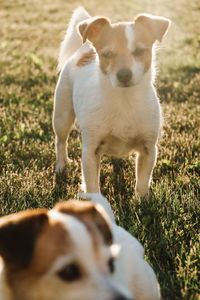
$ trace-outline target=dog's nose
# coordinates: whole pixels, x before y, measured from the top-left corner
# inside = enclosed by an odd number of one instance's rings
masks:
[[[130,81],[132,77],[132,73],[131,70],[127,69],[120,69],[117,73],[117,77],[120,82],[125,84],[129,82]]]
[[[118,295],[112,299],[115,300],[133,300],[135,299],[131,299],[126,297],[122,295]]]

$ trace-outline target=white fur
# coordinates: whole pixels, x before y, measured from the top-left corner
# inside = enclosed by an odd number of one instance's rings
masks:
[[[140,62],[134,61],[134,63],[132,69],[134,80],[135,84],[138,84],[142,78],[144,73],[144,65]]]
[[[120,251],[118,256],[116,259],[116,268],[115,277],[117,281],[126,286],[131,290],[135,300],[156,300],[160,299],[160,294],[159,285],[156,278],[154,271],[144,259],[144,250],[142,246],[139,241],[126,231],[122,227],[118,226],[112,220],[112,228],[114,239],[114,243],[120,245]],[[108,203],[107,199],[100,194],[86,194],[81,195],[86,199],[90,199],[92,202],[101,204],[112,219],[113,217],[113,213],[109,203]]]
[[[128,41],[128,49],[131,51],[133,51],[134,35],[134,33],[133,28],[131,24],[127,24],[129,25],[126,25],[125,29],[125,33]]]
[[[86,191],[90,193],[97,193],[100,191],[99,184],[99,170],[100,158],[102,154],[106,154],[118,157],[122,157],[129,154],[133,151],[137,152],[136,171],[136,191],[140,196],[144,196],[148,191],[151,179],[152,171],[156,161],[156,146],[161,124],[161,110],[154,86],[152,80],[153,67],[149,69],[146,73],[143,73],[144,67],[141,63],[135,61],[132,67],[133,78],[136,82],[131,86],[126,88],[118,86],[116,73],[111,73],[107,75],[103,74],[99,66],[99,61],[98,57],[89,64],[82,67],[77,67],[76,64],[84,52],[90,52],[93,47],[89,41],[81,46],[81,38],[75,30],[70,29],[71,35],[67,34],[61,47],[68,53],[69,49],[74,49],[74,54],[66,59],[66,55],[61,50],[59,64],[62,68],[55,93],[54,118],[54,130],[56,134],[56,151],[57,157],[56,168],[56,172],[62,171],[67,161],[66,142],[73,124],[76,118],[82,133],[82,165],[83,175],[86,185]],[[69,28],[75,28],[80,19],[87,19],[88,15],[84,10],[77,14],[75,13],[72,18]],[[134,35],[130,28],[130,23],[126,23],[126,33],[128,41],[128,47],[131,48],[134,41]]]

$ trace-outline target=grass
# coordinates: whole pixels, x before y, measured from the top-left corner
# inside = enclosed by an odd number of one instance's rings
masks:
[[[2,0],[0,8],[0,97],[0,170],[1,174],[0,189],[0,215],[35,207],[51,207],[61,198],[67,199],[76,197],[80,187],[80,161],[81,147],[80,136],[76,128],[72,131],[69,142],[69,154],[74,163],[66,170],[66,178],[55,177],[54,168],[55,161],[54,138],[52,126],[53,95],[57,79],[56,68],[56,60],[60,43],[72,10],[79,5],[85,6],[92,14],[107,15],[114,21],[133,19],[134,15],[140,12],[146,12],[163,15],[172,19],[173,23],[168,36],[162,44],[157,56],[158,74],[156,84],[161,101],[164,115],[163,133],[160,139],[158,159],[154,172],[149,201],[134,202],[134,156],[124,160],[117,160],[106,157],[102,159],[101,181],[102,191],[111,203],[118,223],[138,238],[145,247],[146,258],[154,268],[160,282],[163,299],[200,299],[200,185],[200,162],[199,158],[200,138],[199,126],[200,114],[200,37],[199,33],[200,19],[200,3],[196,0],[154,1],[154,6],[150,0],[82,1],[73,1],[73,3],[63,0],[52,1],[26,0]]]

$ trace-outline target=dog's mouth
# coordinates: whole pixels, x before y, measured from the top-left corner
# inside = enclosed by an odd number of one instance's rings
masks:
[[[118,83],[118,87],[126,88],[134,86],[135,85],[131,82],[127,83]]]

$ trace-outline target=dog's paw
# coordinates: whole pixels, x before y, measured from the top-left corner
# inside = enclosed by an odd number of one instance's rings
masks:
[[[137,199],[138,198],[143,198],[148,199],[150,195],[149,193],[149,189],[140,189],[136,187],[135,191]]]
[[[58,163],[57,161],[55,169],[56,174],[59,174],[63,172],[65,168],[66,164],[64,163],[65,164],[61,163]]]
[[[71,164],[72,162],[72,160],[68,158],[64,159],[66,160],[61,161],[57,161],[56,164],[55,170],[56,174],[62,173],[64,170],[67,164]]]

